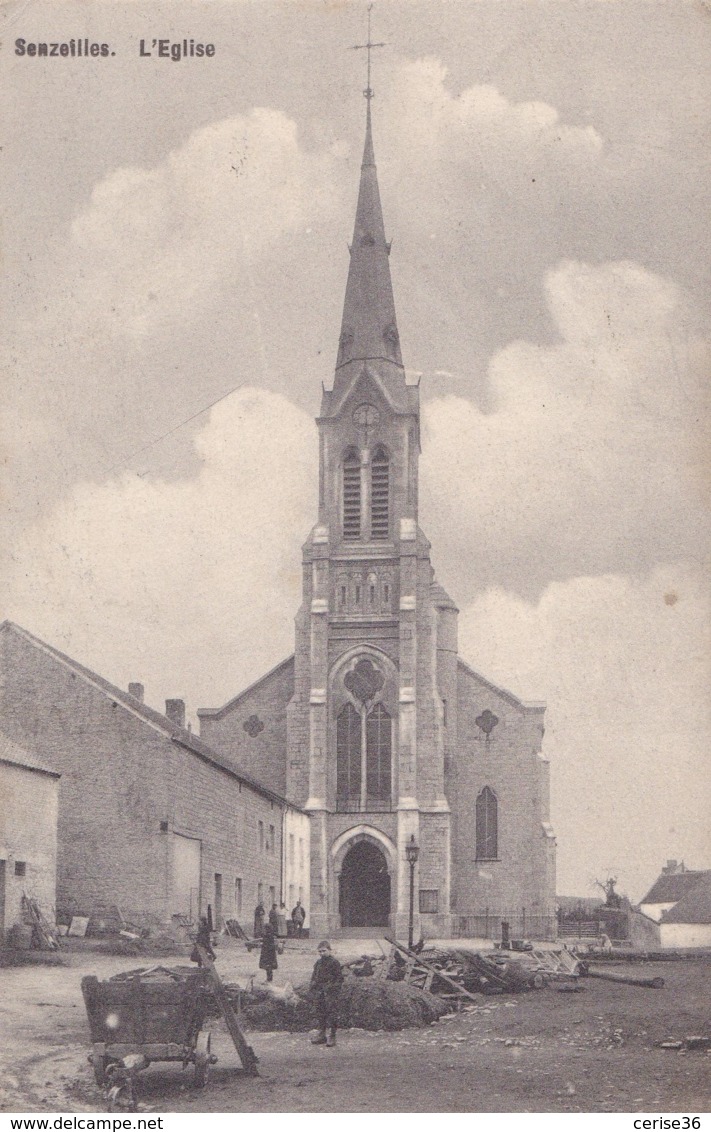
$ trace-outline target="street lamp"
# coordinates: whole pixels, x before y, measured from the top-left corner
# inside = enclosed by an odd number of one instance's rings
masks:
[[[413,947],[414,900],[414,874],[415,866],[419,857],[420,848],[416,841],[414,833],[412,834],[410,840],[406,845],[405,850],[406,859],[410,867],[409,915],[408,934],[408,947],[411,951]]]

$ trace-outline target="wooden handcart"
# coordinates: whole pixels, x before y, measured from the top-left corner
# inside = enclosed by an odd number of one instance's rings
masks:
[[[97,1085],[103,1086],[110,1082],[112,1069],[129,1057],[138,1068],[144,1068],[153,1061],[181,1061],[184,1068],[193,1065],[193,1084],[201,1089],[207,1083],[210,1066],[216,1059],[210,1052],[210,1031],[203,1027],[210,1002],[209,974],[205,969],[168,968],[157,967],[100,982],[95,976],[84,976],[81,986],[89,1022],[93,1049],[90,1057]]]

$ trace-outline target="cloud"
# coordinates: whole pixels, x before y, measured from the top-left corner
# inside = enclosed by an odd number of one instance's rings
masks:
[[[468,578],[468,590],[497,582],[529,594],[556,577],[647,569],[656,561],[704,551],[709,421],[704,342],[687,339],[677,326],[684,300],[675,285],[631,263],[593,265],[565,262],[549,273],[546,282],[547,301],[561,339],[552,346],[516,341],[493,357],[489,371],[492,410],[486,413],[467,398],[448,396],[426,404],[424,419],[422,518],[446,572]]]
[[[300,545],[313,522],[317,503],[317,446],[313,421],[283,397],[246,387],[214,409],[195,440],[202,470],[190,480],[167,482],[125,474],[104,484],[83,482],[17,544],[7,585],[12,597],[4,613],[123,686],[131,679],[143,680],[155,706],[173,693],[187,695],[193,708],[218,704],[293,649],[293,618],[300,601]]]
[[[711,645],[711,627],[707,577],[698,565],[683,562],[659,566],[643,577],[598,576],[574,578],[548,586],[537,602],[528,602],[501,589],[489,589],[463,610],[460,619],[460,651],[486,674],[524,697],[547,700],[545,751],[551,760],[553,818],[559,840],[559,893],[585,893],[591,878],[602,878],[610,868],[633,899],[639,899],[667,857],[683,858],[690,864],[705,868],[711,851],[707,814],[708,749],[711,738],[711,715],[708,696],[708,658]]]

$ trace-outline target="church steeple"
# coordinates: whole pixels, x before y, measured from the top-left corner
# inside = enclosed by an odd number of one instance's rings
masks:
[[[372,90],[366,89],[367,105],[366,132],[355,221],[336,368],[336,383],[339,384],[339,371],[353,363],[372,361],[403,369],[389,263],[390,246],[386,240],[372,138],[371,104]]]

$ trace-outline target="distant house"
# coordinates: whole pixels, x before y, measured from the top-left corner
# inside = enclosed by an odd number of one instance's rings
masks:
[[[679,863],[674,860],[669,860],[652,887],[640,903],[640,912],[659,923],[665,914],[675,908],[678,903],[688,895],[698,882],[705,877],[711,877],[711,871],[688,870],[683,861]]]
[[[663,913],[659,925],[661,943],[662,947],[711,947],[711,870],[696,874],[696,881],[673,907]]]
[[[0,944],[4,941],[8,930],[22,918],[22,895],[34,899],[43,913],[51,920],[55,904],[57,846],[57,818],[59,773],[44,765],[33,755],[0,731]]]
[[[0,625],[0,725],[11,742],[31,752],[32,769],[12,770],[12,775],[33,774],[45,795],[49,791],[41,772],[55,785],[60,772],[57,820],[57,907],[84,912],[117,905],[126,919],[164,924],[177,914],[193,920],[211,904],[215,922],[234,917],[250,923],[257,900],[266,904],[300,896],[308,911],[309,818],[302,811],[210,747],[185,728],[185,706],[182,700],[167,700],[165,716],[144,704],[142,684],[131,684],[127,693],[8,620]],[[18,788],[12,808],[19,823],[31,824],[36,798]]]

